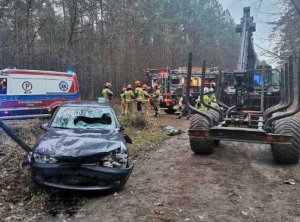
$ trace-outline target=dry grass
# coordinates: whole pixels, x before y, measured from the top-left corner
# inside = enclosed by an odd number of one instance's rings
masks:
[[[146,128],[148,126],[149,126],[148,118],[145,118],[142,113],[135,113],[129,116],[127,115],[120,117],[119,118],[120,122],[123,127],[126,127],[134,129],[139,130]]]
[[[132,159],[136,158],[157,146],[163,139],[168,137],[162,132],[158,123],[159,120],[152,117],[145,117],[140,114],[134,114],[129,117],[120,117],[121,125],[125,128],[125,132],[132,138],[133,142],[129,149],[130,155]]]
[[[27,165],[25,159],[26,152],[23,150],[0,129],[0,149],[5,154],[12,150],[12,155],[7,162],[0,166],[0,187],[1,191],[0,202],[0,221],[14,221],[18,220],[22,221],[25,217],[29,217],[37,214],[44,205],[46,200],[46,194],[45,190],[35,186],[32,181],[30,168],[28,164]],[[8,121],[6,122],[13,130],[31,146],[33,145],[42,132],[39,127],[39,125],[46,120],[34,119],[36,120]]]

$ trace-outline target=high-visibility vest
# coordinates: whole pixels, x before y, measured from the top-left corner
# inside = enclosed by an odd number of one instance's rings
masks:
[[[159,101],[160,100],[160,96],[161,94],[159,89],[156,89],[158,90],[154,90],[156,91],[154,92],[152,97],[152,101]]]
[[[142,88],[140,87],[136,87],[135,91],[136,99],[139,103],[140,102],[143,100],[144,93]]]
[[[142,101],[143,103],[147,103],[149,97],[150,97],[147,91],[145,90],[143,90],[143,100]]]
[[[102,96],[109,100],[111,100],[111,96],[112,98],[113,92],[108,88],[104,88],[102,91]]]
[[[216,102],[216,97],[215,93],[211,93],[209,97],[211,98],[209,99],[213,102]]]
[[[212,107],[219,108],[219,106],[216,101],[216,98],[215,93],[211,93],[209,97],[210,101],[210,104]]]
[[[127,90],[124,92],[125,102],[127,103],[131,103],[134,97],[133,91],[131,90]]]
[[[198,108],[200,111],[204,111],[208,110],[208,108],[202,104],[200,97],[200,95],[196,101],[201,104],[200,105]],[[210,104],[210,99],[208,95],[203,95],[203,100],[205,103]]]

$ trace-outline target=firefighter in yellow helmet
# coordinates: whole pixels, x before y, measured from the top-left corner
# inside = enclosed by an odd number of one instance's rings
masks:
[[[133,104],[134,94],[132,90],[132,86],[130,84],[128,85],[127,86],[125,93],[124,91],[124,96],[125,100],[126,108],[125,114],[131,115],[133,111]]]
[[[161,93],[160,91],[159,86],[156,82],[153,87],[154,91],[154,92],[151,98],[152,103],[155,113],[155,117],[160,116],[159,108],[160,102]]]
[[[120,95],[121,101],[122,111],[122,115],[125,115],[126,105],[125,101],[125,97],[126,87],[122,88],[122,93]]]
[[[145,83],[142,87],[143,91],[143,95],[142,106],[142,111],[146,117],[148,114],[148,110],[147,106],[148,100],[150,97],[150,95],[148,93],[148,87]]]
[[[141,88],[141,83],[138,79],[135,83],[136,87],[135,90],[136,106],[137,111],[140,112],[142,111],[142,105],[143,97],[144,93],[142,87]]]
[[[210,91],[208,87],[204,87],[203,93],[204,93],[203,97],[203,101],[208,104],[210,103],[210,100],[209,95]],[[202,104],[201,99],[201,95],[197,98],[196,103],[197,101],[197,108],[201,111],[206,111],[208,110],[207,107]]]
[[[102,93],[101,91],[103,97],[110,101],[111,101],[113,96],[113,92],[111,90],[112,84],[109,82],[108,81],[105,85],[105,86],[102,91]]]

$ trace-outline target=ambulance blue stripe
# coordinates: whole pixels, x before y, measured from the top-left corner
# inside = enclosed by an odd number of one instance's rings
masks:
[[[11,119],[26,118],[30,118],[30,115],[34,115],[35,117],[42,116],[48,116],[51,114],[46,110],[48,109],[31,109],[15,110],[11,109],[13,110],[9,110],[8,113],[0,112],[0,119]]]
[[[2,96],[3,97],[9,99],[5,101],[27,100],[43,100],[60,99],[74,99],[80,97],[80,93],[78,92],[74,93],[71,94],[69,93],[63,94],[48,94],[30,95],[0,95],[0,101]]]

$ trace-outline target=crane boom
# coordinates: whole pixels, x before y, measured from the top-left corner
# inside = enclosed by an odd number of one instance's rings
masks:
[[[253,46],[252,36],[254,31],[256,31],[256,25],[253,21],[253,17],[251,16],[250,15],[250,7],[245,7],[244,10],[244,14],[242,19],[241,20],[241,24],[237,25],[236,30],[237,33],[241,33],[241,44],[237,69],[238,72],[244,72],[248,69],[254,69],[255,67],[255,62],[256,58]]]

